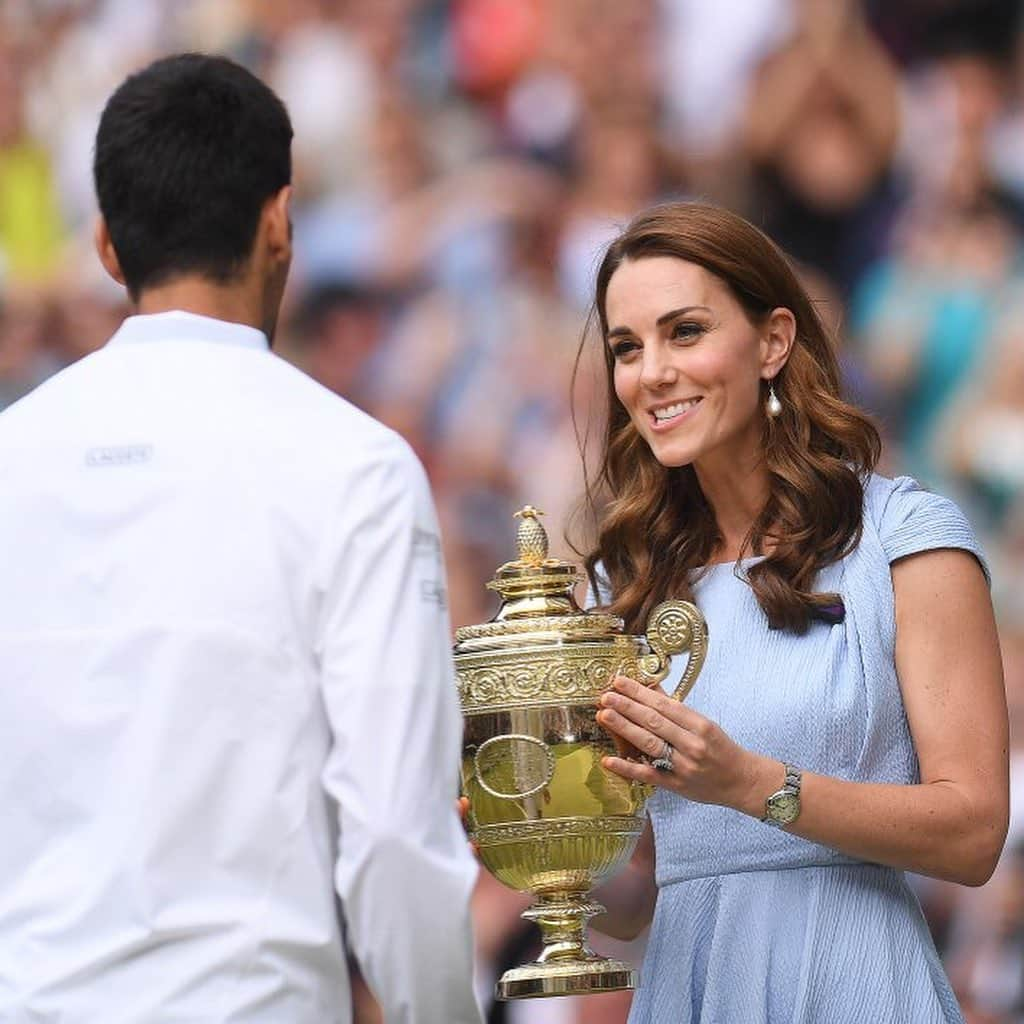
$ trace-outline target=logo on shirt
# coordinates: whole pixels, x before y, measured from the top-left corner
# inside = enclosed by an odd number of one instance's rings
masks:
[[[432,557],[440,559],[441,553],[441,546],[440,539],[437,534],[415,526],[413,533],[413,549],[414,557]]]
[[[435,533],[416,526],[413,536],[413,558],[418,559],[425,559],[431,564],[428,570],[434,578],[420,579],[420,597],[423,602],[435,605],[443,611],[447,606],[447,594],[443,579],[441,538]]]
[[[420,584],[420,590],[421,598],[425,603],[436,604],[438,608],[444,610],[447,605],[447,593],[443,584],[437,580],[423,580]]]
[[[137,444],[99,447],[89,448],[85,454],[85,463],[87,467],[94,468],[138,465],[150,461],[153,456],[153,446],[149,444]]]

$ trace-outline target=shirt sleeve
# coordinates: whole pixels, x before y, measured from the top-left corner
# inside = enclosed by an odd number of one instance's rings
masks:
[[[904,476],[886,482],[886,490],[880,496],[879,536],[887,558],[890,563],[906,556],[930,550],[945,549],[962,549],[974,555],[989,580],[990,576],[984,555],[973,529],[961,509],[950,499],[926,490],[914,479]]]
[[[384,456],[363,470],[347,493],[323,576],[325,591],[318,649],[323,694],[333,740],[323,777],[324,786],[338,804],[339,849],[335,875],[350,944],[388,1024],[477,1024],[480,1018],[472,988],[473,969],[469,901],[478,871],[455,808],[463,726],[456,692],[439,532],[425,474],[412,452],[397,439]]]

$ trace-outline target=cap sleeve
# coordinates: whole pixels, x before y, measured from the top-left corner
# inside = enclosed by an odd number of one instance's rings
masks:
[[[988,581],[990,573],[978,540],[966,516],[954,502],[947,498],[924,489],[915,479],[904,476],[890,481],[876,478],[876,483],[884,486],[873,486],[875,502],[879,509],[878,530],[883,549],[889,562],[924,551],[942,549],[958,549],[967,551],[976,557]]]

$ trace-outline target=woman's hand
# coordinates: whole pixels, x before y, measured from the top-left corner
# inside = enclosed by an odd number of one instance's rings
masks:
[[[780,762],[758,755],[739,746],[714,722],[665,695],[659,688],[648,688],[627,677],[616,677],[611,688],[600,697],[597,721],[612,733],[622,754],[631,748],[650,761],[664,756],[666,740],[672,747],[671,772],[658,770],[648,762],[610,756],[603,759],[603,766],[625,778],[668,789],[690,800],[732,807],[758,817],[763,815],[765,798],[781,786],[785,772]]]

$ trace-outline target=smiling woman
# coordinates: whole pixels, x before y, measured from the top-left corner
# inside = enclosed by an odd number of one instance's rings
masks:
[[[842,400],[835,356],[819,317],[780,250],[752,225],[727,211],[698,204],[674,204],[641,215],[608,250],[597,275],[596,308],[603,335],[609,387],[605,455],[600,477],[612,499],[602,518],[599,543],[587,566],[591,572],[599,557],[614,594],[613,608],[631,628],[642,626],[660,593],[688,594],[692,569],[749,555],[769,555],[749,571],[750,583],[772,626],[805,630],[820,608],[835,604],[835,595],[813,593],[814,576],[857,543],[863,509],[862,477],[872,471],[881,450],[877,430],[860,412]],[[725,494],[715,503],[716,483],[739,477],[756,487],[750,494],[758,514],[733,516]],[[774,416],[764,415],[770,387],[782,409]]]
[[[597,720],[619,740],[623,756],[605,758],[605,769],[658,788],[649,805],[652,824],[629,868],[598,895],[608,910],[593,926],[626,938],[652,923],[648,952],[630,1020],[683,1022],[948,1024],[963,1020],[903,870],[979,886],[990,877],[1008,826],[1007,718],[1000,659],[983,558],[969,525],[955,505],[905,478],[893,481],[873,474],[880,440],[869,419],[842,399],[836,362],[827,333],[781,251],[757,229],[732,213],[698,204],[675,204],[643,213],[610,246],[598,272],[596,306],[607,370],[608,415],[598,493],[590,494],[598,524],[597,544],[586,560],[594,595],[636,632],[655,603],[674,596],[694,600],[708,621],[711,639],[705,667],[685,707],[629,679],[619,679],[602,698]]]

